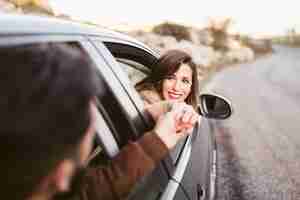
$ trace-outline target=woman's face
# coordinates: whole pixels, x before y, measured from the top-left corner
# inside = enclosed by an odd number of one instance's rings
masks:
[[[167,77],[163,80],[162,87],[162,95],[165,101],[166,100],[174,100],[182,102],[188,97],[191,91],[192,85],[192,78],[193,72],[190,66],[186,64],[182,64],[179,68],[174,74]]]

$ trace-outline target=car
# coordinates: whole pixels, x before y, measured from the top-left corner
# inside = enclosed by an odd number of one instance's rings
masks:
[[[4,14],[0,15],[0,48],[9,45],[52,43],[62,43],[81,50],[83,56],[90,56],[96,67],[96,72],[99,77],[99,86],[101,92],[97,98],[98,106],[101,116],[98,124],[94,150],[90,157],[89,165],[103,165],[117,154],[122,146],[126,145],[129,140],[137,140],[145,130],[150,129],[153,125],[153,120],[144,110],[143,101],[134,87],[135,83],[150,73],[159,56],[160,55],[142,43],[124,34],[106,29],[59,19],[45,17]],[[165,200],[214,199],[216,188],[216,147],[215,136],[210,134],[208,121],[210,118],[225,119],[231,115],[231,106],[228,100],[216,94],[205,92],[200,95],[201,102],[199,106],[199,112],[206,118],[202,121],[201,126],[197,125],[194,129],[193,134],[181,140],[168,156],[160,163],[150,175],[141,180],[131,192],[128,199],[158,199]]]

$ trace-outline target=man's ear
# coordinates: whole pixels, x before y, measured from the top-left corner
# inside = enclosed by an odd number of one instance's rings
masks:
[[[54,186],[56,191],[59,192],[65,192],[69,190],[70,188],[71,180],[75,172],[76,168],[76,167],[75,163],[71,160],[62,160],[50,175],[48,178],[49,182],[49,185],[53,187]]]

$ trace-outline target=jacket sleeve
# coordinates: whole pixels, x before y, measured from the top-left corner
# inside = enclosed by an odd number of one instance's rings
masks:
[[[124,147],[108,166],[102,167],[88,168],[86,174],[83,179],[80,189],[80,200],[117,200],[126,198],[126,197],[137,182],[144,176],[150,173],[164,156],[168,153],[168,149],[158,136],[152,132],[148,132],[136,142],[131,142]]]

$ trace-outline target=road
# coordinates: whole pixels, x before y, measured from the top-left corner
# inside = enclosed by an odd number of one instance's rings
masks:
[[[276,52],[272,55],[267,56],[252,63],[232,67],[225,70],[216,75],[212,81],[210,86],[218,93],[223,95],[232,101],[234,112],[230,119],[223,121],[214,121],[215,133],[217,137],[218,151],[218,200],[295,200],[300,199],[300,49],[296,49],[284,47],[275,47]]]

